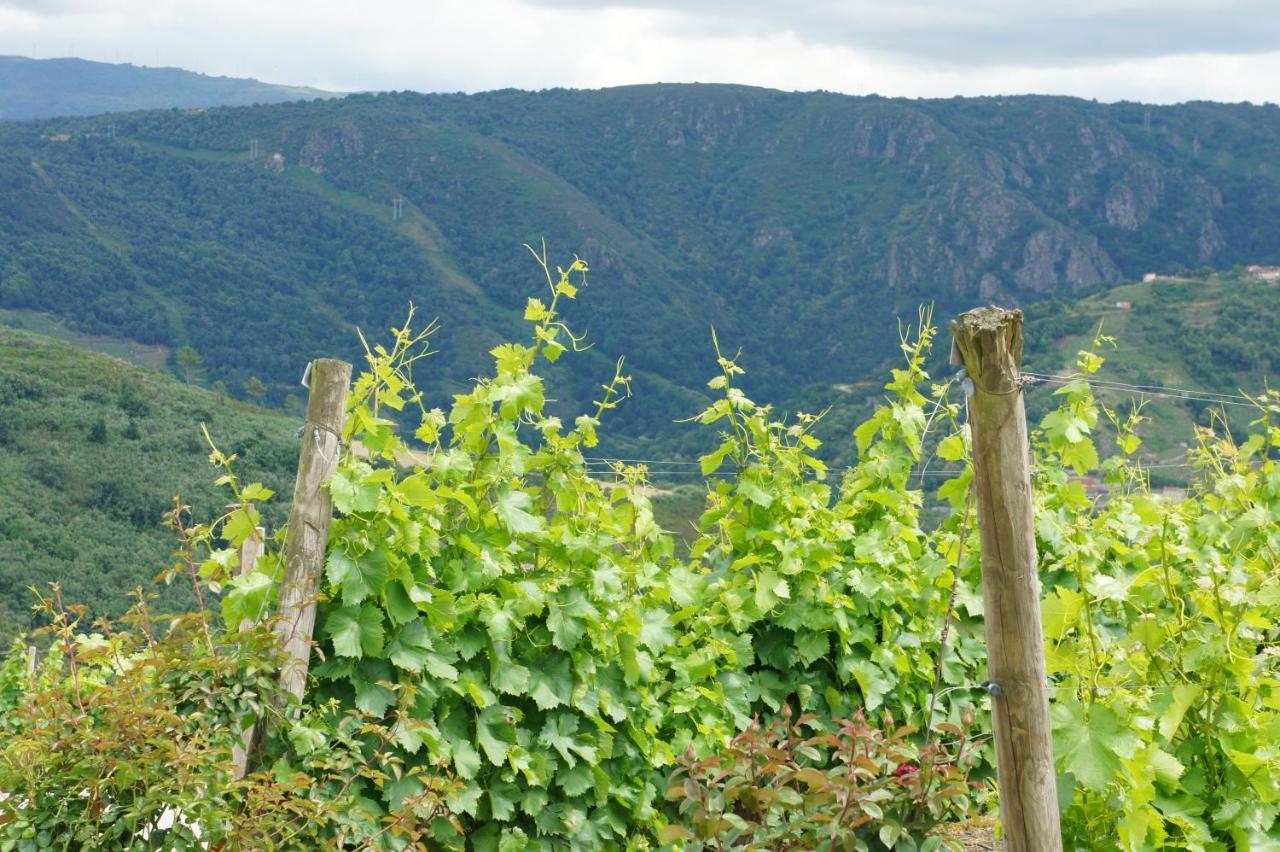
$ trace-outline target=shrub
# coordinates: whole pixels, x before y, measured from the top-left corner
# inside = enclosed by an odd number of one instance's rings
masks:
[[[931,828],[971,806],[967,779],[990,776],[989,755],[968,732],[988,726],[985,705],[968,706],[983,669],[975,541],[966,540],[971,474],[966,430],[944,382],[923,393],[930,321],[902,339],[906,365],[894,371],[887,400],[853,435],[860,461],[836,478],[819,458],[813,416],[783,420],[741,393],[737,360],[721,355],[713,403],[695,420],[721,433],[701,467],[714,480],[687,559],[654,520],[644,467],[615,463],[606,474],[587,463],[602,419],[629,391],[621,363],[594,408],[570,421],[547,410],[548,390],[534,368],[579,347],[558,311],[583,286],[584,264],[552,272],[543,258],[550,298],[529,300],[530,341],[493,348],[494,370],[442,409],[431,407],[412,383],[431,331],[395,330],[389,347],[372,346],[351,394],[342,455],[329,487],[335,509],[319,602],[316,665],[302,706],[283,706],[274,693],[268,631],[229,635],[204,615],[203,594],[220,594],[223,623],[259,622],[270,609],[282,557],[271,547],[252,573],[236,572],[238,547],[258,524],[267,488],[238,483],[227,455],[211,453],[234,500],[222,518],[193,527],[183,506],[170,516],[183,544],[170,578],[190,577],[201,610],[166,627],[143,606],[132,629],[82,632],[75,612],[51,605],[53,652],[32,684],[9,661],[0,671],[0,722],[10,733],[0,754],[0,843],[112,844],[165,831],[212,839],[252,830],[259,845],[437,846],[481,849],[648,848],[665,838],[683,843],[939,848]],[[1066,841],[1079,849],[1266,848],[1276,840],[1280,798],[1277,555],[1280,550],[1280,394],[1261,398],[1253,433],[1240,443],[1215,419],[1192,456],[1202,475],[1186,501],[1155,498],[1136,453],[1141,410],[1109,411],[1094,401],[1086,379],[1103,361],[1089,350],[1032,437],[1048,666]],[[227,757],[250,713],[265,722],[251,775],[231,780]],[[921,524],[920,459],[935,457],[944,480],[935,494],[949,515],[934,529]],[[1103,461],[1091,435],[1103,415],[1115,423],[1119,453]],[[1077,476],[1101,470],[1112,491],[1092,499]],[[680,782],[670,802],[660,795],[675,763]],[[396,430],[412,419],[414,443]]]
[[[937,551],[917,522],[919,499],[906,482],[926,419],[916,385],[928,338],[904,342],[911,362],[892,385],[898,399],[859,438],[867,455],[835,503],[829,486],[805,473],[825,474],[806,429],[773,422],[766,407],[754,407],[725,380],[724,396],[701,420],[734,424],[714,458],[740,465],[740,476],[712,494],[691,563],[678,562],[671,537],[655,524],[642,468],[617,465],[606,479],[594,476],[583,454],[596,444],[600,420],[628,391],[621,364],[594,409],[568,423],[546,411],[546,387],[533,369],[540,360],[555,361],[578,344],[560,318],[558,306],[581,288],[586,266],[577,261],[567,270],[546,270],[550,298],[527,304],[533,341],[494,348],[494,371],[443,410],[430,408],[413,385],[413,371],[426,353],[427,334],[399,328],[389,347],[373,347],[351,393],[344,452],[330,484],[335,510],[317,625],[323,655],[309,699],[380,716],[395,708],[416,722],[422,733],[393,746],[405,766],[449,765],[464,785],[448,803],[475,848],[585,845],[643,848],[672,813],[661,797],[665,774],[688,745],[701,757],[722,748],[755,716],[776,712],[792,698],[801,708],[848,713],[887,706],[923,727],[925,705],[935,686],[940,629],[959,556],[954,523],[939,534]],[[275,564],[269,557],[258,574],[229,580],[224,608],[228,624],[259,610]],[[962,684],[975,658],[967,643],[942,674],[943,685]],[[406,410],[415,412],[417,444],[410,445],[394,428]],[[943,699],[937,718],[954,720],[959,708]],[[968,643],[968,616],[955,631]],[[395,798],[384,789],[382,808]]]
[[[669,825],[661,834],[666,842],[682,841],[686,850],[737,848],[780,850],[839,849],[873,849],[932,850],[960,848],[930,833],[937,825],[963,817],[970,810],[973,790],[966,775],[976,756],[963,729],[949,724],[942,727],[954,740],[920,745],[911,738],[912,727],[895,728],[892,716],[886,713],[882,726],[872,726],[860,712],[853,718],[826,725],[810,714],[793,720],[785,707],[782,718],[763,725],[756,719],[721,752],[700,760],[687,752],[673,776],[666,798],[678,803],[684,825]]]
[[[293,849],[325,845],[402,846],[452,823],[444,803],[454,785],[446,773],[404,772],[385,747],[397,733],[397,722],[317,706],[297,723],[277,708],[284,703],[275,686],[278,655],[274,633],[263,627],[233,635],[210,630],[202,612],[162,620],[143,603],[131,612],[124,625],[96,624],[102,632],[80,633],[79,607],[62,608],[57,586],[44,606],[51,623],[49,653],[32,677],[26,673],[26,655],[20,642],[0,666],[0,728],[5,731],[0,762],[0,849],[89,848],[134,849],[232,848]],[[270,723],[260,755],[273,763],[240,779],[231,758],[241,730],[250,718]],[[366,795],[399,784],[401,792],[385,819],[363,805]],[[416,782],[413,791],[405,791],[406,778]]]

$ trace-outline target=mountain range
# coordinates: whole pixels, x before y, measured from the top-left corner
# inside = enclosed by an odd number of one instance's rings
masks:
[[[1027,304],[1082,295],[1144,274],[1280,262],[1280,108],[1201,103],[1161,107],[1049,97],[906,100],[709,85],[651,85],[592,91],[503,91],[472,95],[383,94],[196,112],[157,111],[5,123],[0,132],[0,307],[13,316],[53,315],[78,332],[132,339],[173,353],[188,346],[203,360],[196,376],[240,392],[253,377],[265,383],[270,404],[297,405],[301,368],[315,355],[359,356],[357,326],[373,336],[403,319],[409,303],[442,322],[426,390],[448,394],[485,369],[488,348],[520,331],[524,302],[546,289],[523,244],[548,245],[553,263],[579,254],[592,266],[592,282],[568,316],[595,346],[557,377],[565,407],[584,403],[625,354],[639,399],[619,412],[614,451],[692,453],[705,436],[673,422],[698,410],[714,367],[711,328],[729,350],[743,349],[748,393],[786,408],[862,387],[893,357],[898,320],[914,320],[918,304],[935,303],[940,317],[981,302]]]
[[[177,68],[155,68],[97,62],[76,58],[34,59],[17,56],[0,56],[0,120],[85,115],[131,110],[268,104],[310,98],[335,96],[317,89],[271,84],[251,79],[205,75]]]

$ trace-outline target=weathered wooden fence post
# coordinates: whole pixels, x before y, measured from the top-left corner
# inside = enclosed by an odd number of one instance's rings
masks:
[[[317,359],[309,365],[310,392],[294,494],[288,524],[284,558],[284,574],[279,591],[279,613],[278,626],[286,658],[280,677],[281,688],[299,699],[304,692],[315,619],[315,605],[332,513],[332,502],[326,484],[335,471],[339,458],[345,411],[352,373],[352,364],[334,359]]]
[[[1012,852],[1062,850],[1049,710],[1029,462],[1029,442],[1020,376],[1022,344],[1022,312],[990,307],[968,311],[951,323],[955,346],[973,386],[968,415],[972,433],[990,690],[1002,821],[1007,848]]]
[[[265,528],[257,526],[254,534],[245,539],[240,548],[238,574],[247,575],[255,569],[258,558],[262,555],[265,544]],[[233,745],[232,756],[236,779],[243,778],[247,772],[248,756],[255,734],[255,724],[250,724],[241,733],[239,745]],[[241,631],[249,629],[254,623],[252,619],[244,618],[237,627]]]

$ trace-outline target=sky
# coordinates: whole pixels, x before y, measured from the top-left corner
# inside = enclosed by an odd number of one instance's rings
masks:
[[[1196,100],[1280,102],[1280,0],[673,0],[129,0],[0,0],[0,53],[40,57],[77,56],[102,61],[189,68],[196,71],[338,90],[478,91],[498,88],[599,87],[652,82],[724,82],[794,90],[913,97],[1039,93],[1162,103]]]

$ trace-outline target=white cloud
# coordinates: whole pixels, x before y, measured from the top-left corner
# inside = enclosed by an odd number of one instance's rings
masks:
[[[495,88],[591,87],[661,81],[735,82],[789,89],[816,89],[907,96],[939,96],[1035,92],[1165,102],[1192,99],[1273,101],[1280,99],[1280,50],[1262,51],[1280,43],[1280,7],[1267,0],[1237,0],[1225,5],[1199,0],[1080,0],[1063,13],[1035,0],[975,0],[966,4],[928,0],[816,0],[803,4],[751,0],[707,0],[698,4],[668,0],[468,0],[384,0],[355,4],[342,0],[188,0],[180,3],[122,0],[0,0],[0,52],[42,56],[80,55],[92,59],[178,66],[200,71],[339,89],[481,90]]]

